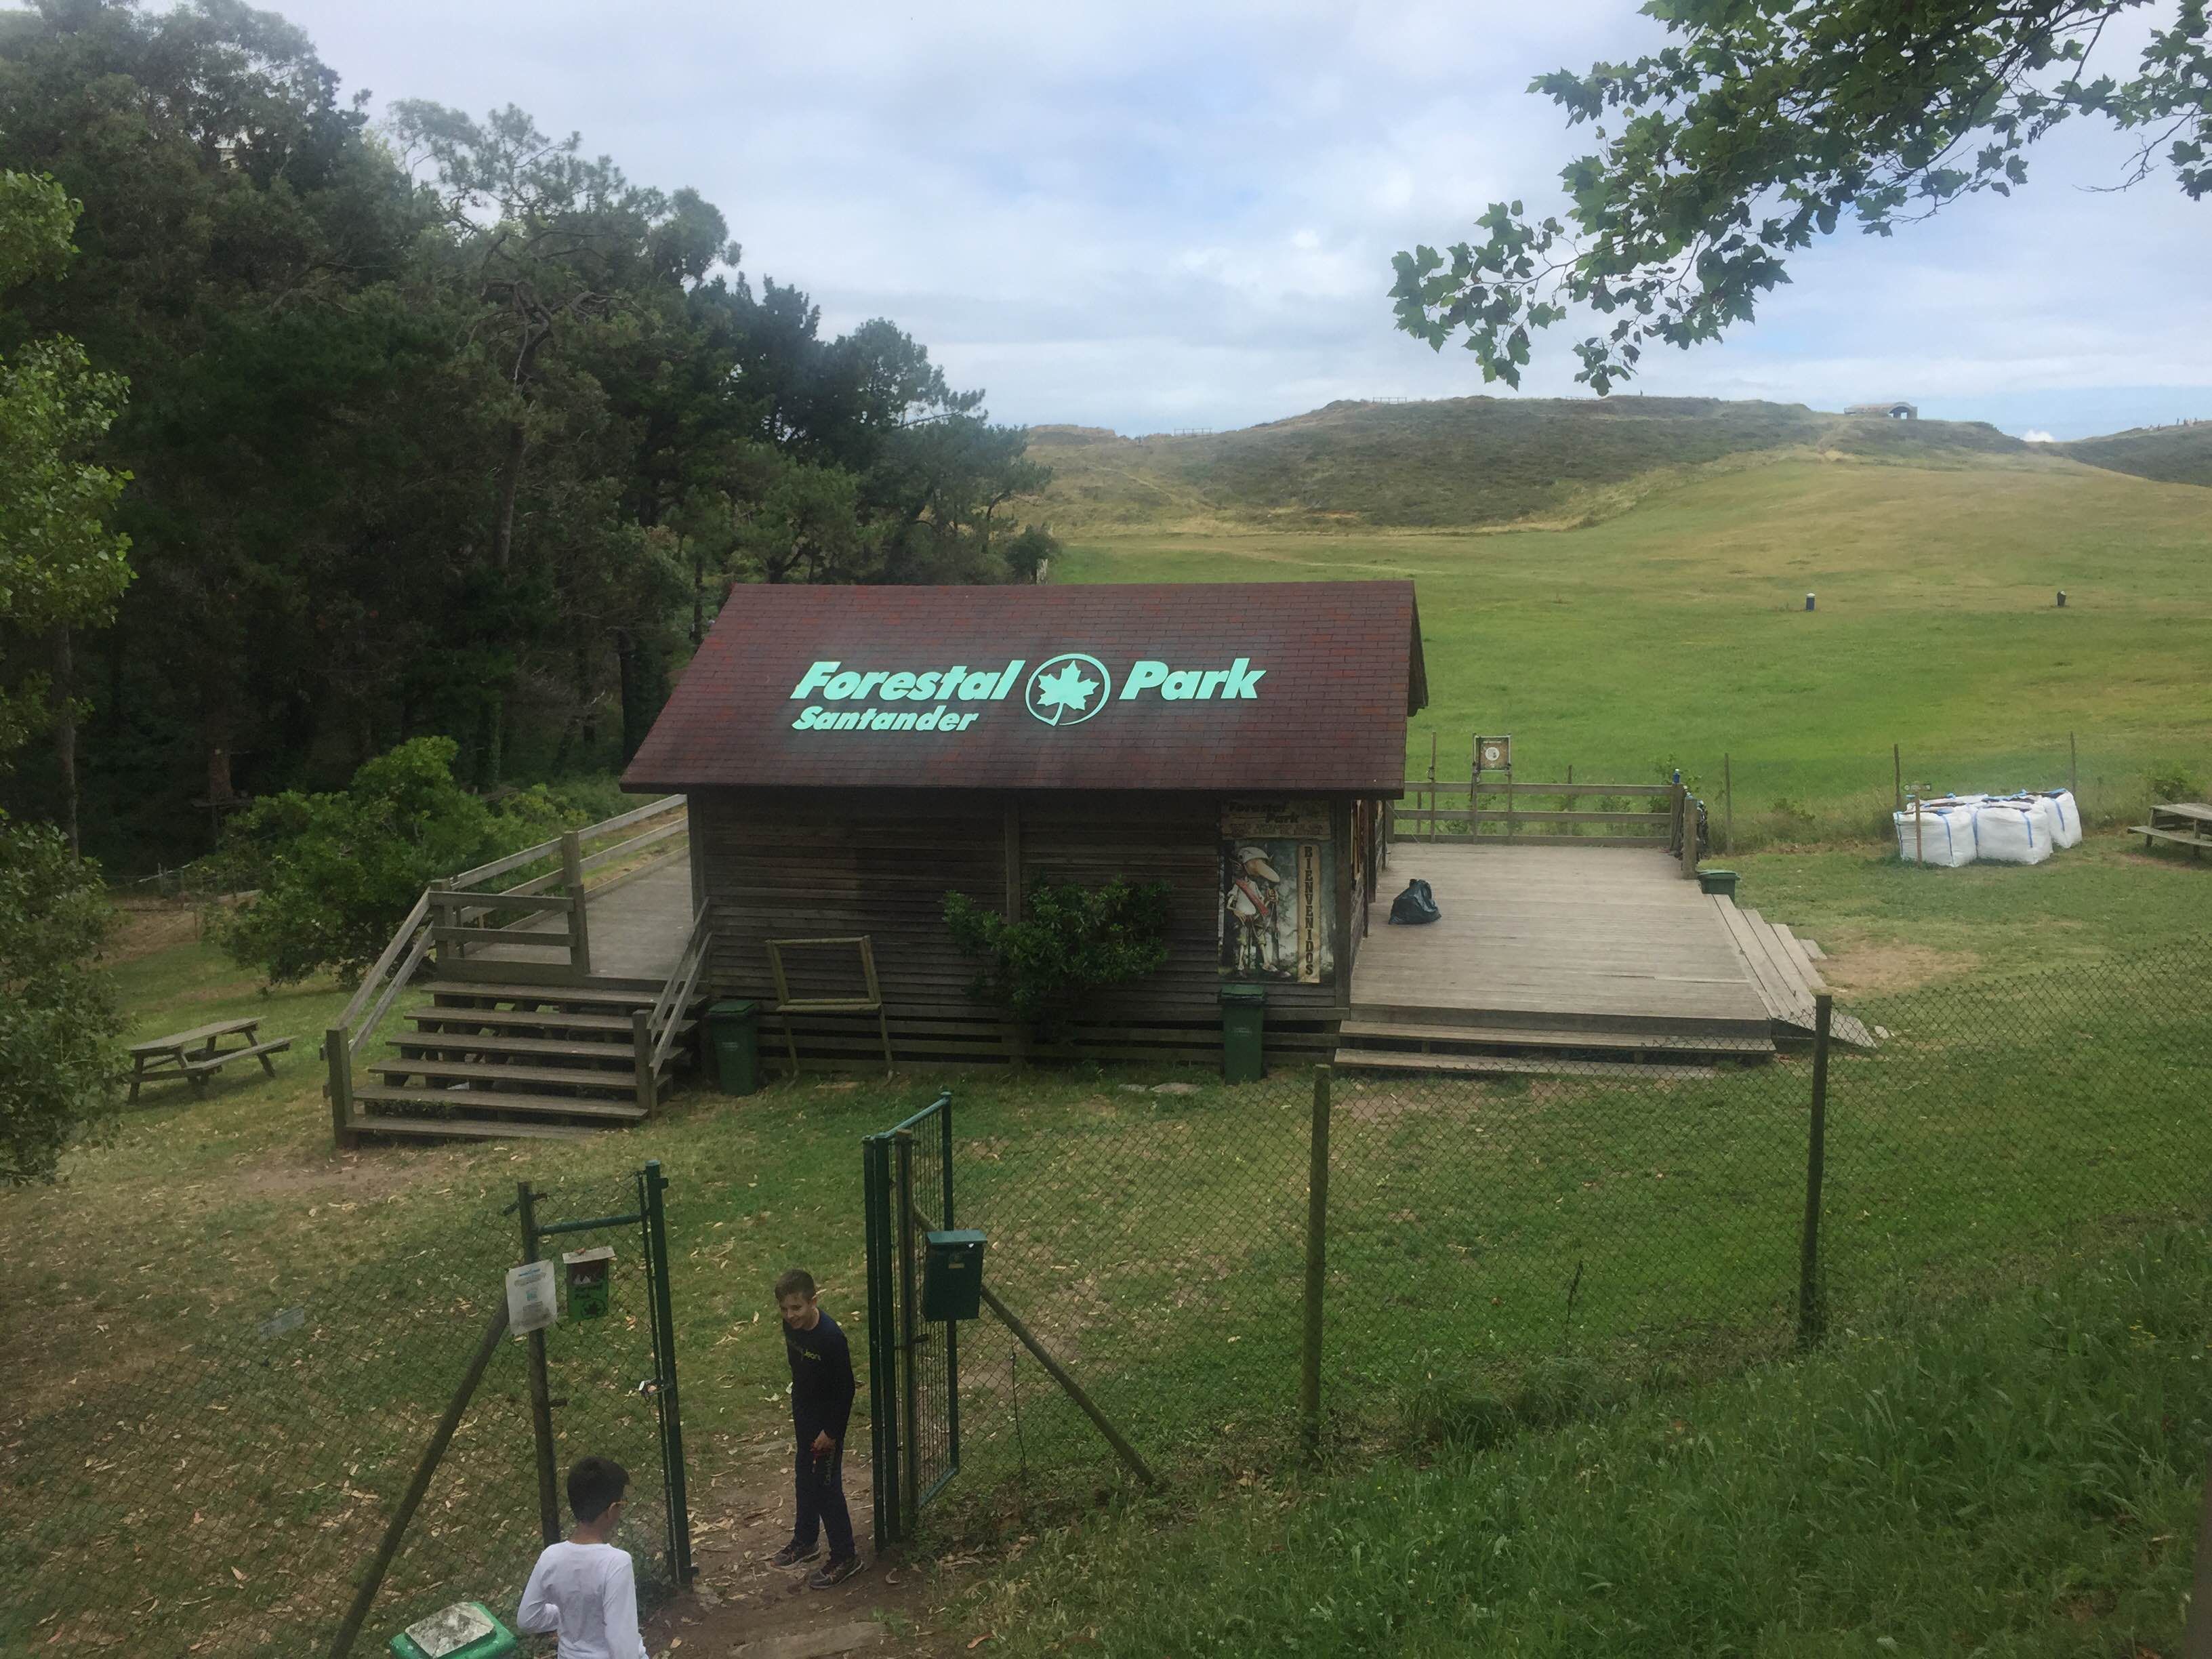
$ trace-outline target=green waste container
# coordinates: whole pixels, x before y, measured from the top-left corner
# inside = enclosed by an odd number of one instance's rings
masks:
[[[1267,994],[1263,984],[1225,983],[1220,988],[1224,1031],[1224,1078],[1229,1083],[1259,1081],[1264,1076],[1263,1034]]]
[[[1698,870],[1698,876],[1702,893],[1734,898],[1739,880],[1738,872],[1712,867]]]
[[[732,1000],[714,1002],[707,1012],[707,1028],[720,1088],[726,1095],[746,1096],[757,1091],[759,1086],[759,1004],[750,1000]]]
[[[515,1638],[481,1602],[461,1602],[422,1620],[391,1638],[388,1650],[398,1659],[507,1659],[520,1651]]]

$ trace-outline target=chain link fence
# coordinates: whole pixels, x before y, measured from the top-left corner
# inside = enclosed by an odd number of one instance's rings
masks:
[[[1863,997],[1835,1027],[1872,1040],[1830,1044],[1815,1249],[1805,1249],[1814,1062],[1809,1044],[1584,1055],[1550,1049],[1493,1054],[1494,1072],[1443,1075],[1342,1066],[1329,1076],[1322,1393],[1327,1441],[1340,1453],[1496,1437],[1644,1387],[1676,1385],[1790,1352],[1821,1325],[1922,1316],[2177,1220],[2212,1215],[2212,1017],[2199,945],[2079,965],[2027,963]],[[1297,1445],[1316,1089],[1303,1067],[1238,1088],[1103,1085],[1084,1111],[955,1118],[959,1219],[988,1232],[987,1282],[1066,1364],[1158,1471],[1249,1469]],[[1028,1498],[1061,1502],[1112,1478],[1113,1460],[1094,1429],[994,1320],[963,1331],[963,1475],[939,1523],[956,1532],[1020,1524]]]
[[[103,1362],[39,1393],[0,1390],[0,1498],[15,1518],[0,1547],[0,1652],[120,1651],[156,1658],[290,1659],[325,1650],[433,1431],[504,1296],[505,1273],[522,1255],[514,1206],[495,1191],[442,1214],[436,1228],[375,1237],[331,1216],[325,1249],[253,1252],[241,1279],[182,1259],[150,1261],[117,1311]],[[527,1343],[501,1340],[388,1572],[355,1652],[379,1651],[390,1632],[457,1599],[480,1599],[510,1613],[542,1538]],[[589,1450],[617,1456],[634,1476],[628,1537],[647,1595],[668,1589],[663,1471],[650,1400],[635,1389],[655,1375],[638,1250],[619,1249],[607,1317],[563,1321],[548,1336],[548,1371],[558,1467]],[[540,1194],[539,1225],[637,1209],[635,1177]],[[601,1242],[590,1231],[561,1245]]]

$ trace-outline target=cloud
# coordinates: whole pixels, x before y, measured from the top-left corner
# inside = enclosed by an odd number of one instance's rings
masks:
[[[2021,434],[2024,441],[2033,443],[2054,443],[2059,441],[2050,433],[2043,430],[2032,428]]]
[[[1388,297],[1395,251],[1458,239],[1493,199],[1557,204],[1559,169],[1594,140],[1525,88],[1537,72],[1648,51],[1664,33],[1627,0],[1559,0],[1539,8],[1473,7],[1439,0],[1066,0],[1048,9],[953,0],[927,7],[855,0],[835,9],[730,6],[719,0],[644,0],[614,15],[586,0],[277,0],[349,84],[481,110],[513,100],[650,184],[696,186],[727,216],[750,270],[805,287],[836,327],[888,315],[926,341],[959,383],[986,386],[999,419],[1079,422],[1133,431],[1274,419],[1334,397],[1459,395],[1487,390],[1468,353],[1431,350],[1394,331]],[[2212,214],[2160,182],[2104,195],[2125,153],[2117,136],[2077,126],[2046,144],[2012,200],[1978,199],[1885,241],[1844,233],[1801,257],[1755,325],[1717,346],[1650,354],[1646,392],[1776,398],[1828,407],[1886,396],[2071,434],[2086,420],[2130,424],[2212,410]],[[1531,393],[1576,394],[1569,334],[1554,330],[1527,380]]]

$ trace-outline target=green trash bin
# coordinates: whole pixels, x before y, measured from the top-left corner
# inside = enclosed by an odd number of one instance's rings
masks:
[[[1739,879],[1738,872],[1730,870],[1714,868],[1703,868],[1697,872],[1702,893],[1725,896],[1734,899]]]
[[[707,1030],[720,1088],[725,1095],[749,1096],[759,1088],[759,1033],[760,1004],[752,1000],[727,1000],[714,1002],[707,1012]]]
[[[1251,983],[1224,983],[1220,988],[1224,1031],[1224,1076],[1226,1083],[1260,1081],[1264,1075],[1263,1033],[1267,994],[1264,985]]]

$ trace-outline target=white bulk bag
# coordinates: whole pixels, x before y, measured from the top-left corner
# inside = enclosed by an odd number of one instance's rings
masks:
[[[1894,812],[1893,820],[1900,858],[1909,863],[1917,861],[1937,867],[1960,867],[1972,862],[1977,854],[1974,808],[1928,805],[1917,813],[1911,810]]]
[[[2052,852],[2052,838],[2041,814],[2033,806],[2015,802],[1986,802],[1974,811],[1974,830],[1978,858],[1987,860],[2027,866],[2045,861]]]
[[[2079,845],[2082,839],[2082,830],[2077,803],[2069,790],[2053,791],[2044,797],[2051,809],[2056,822],[2052,833],[2052,840],[2056,848],[2065,848]]]

